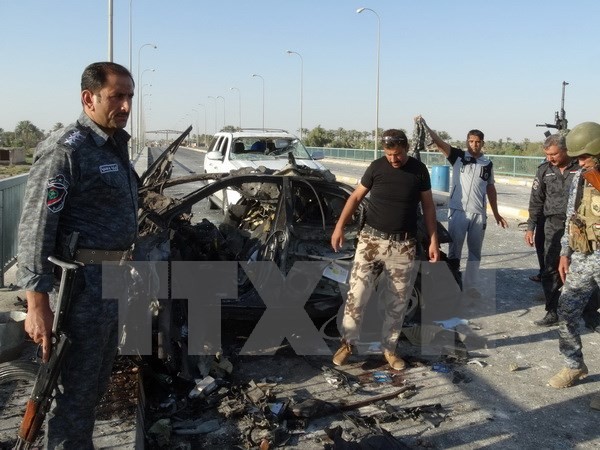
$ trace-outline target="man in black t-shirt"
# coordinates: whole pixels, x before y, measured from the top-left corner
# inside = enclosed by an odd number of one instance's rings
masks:
[[[385,272],[387,280],[385,296],[385,317],[382,327],[382,346],[386,360],[393,369],[402,369],[406,367],[405,361],[398,357],[395,352],[414,279],[413,273],[416,251],[417,213],[419,202],[421,202],[430,243],[428,250],[429,261],[439,261],[439,247],[436,229],[436,216],[428,170],[425,165],[408,155],[408,139],[402,130],[390,129],[383,133],[382,140],[385,156],[373,161],[366,170],[358,186],[348,199],[337,223],[331,238],[332,247],[336,251],[344,244],[344,228],[366,195],[370,192],[370,205],[366,215],[365,225],[360,233],[350,280],[350,287],[345,306],[342,327],[342,345],[333,358],[334,365],[343,365],[351,354],[353,345],[358,338],[365,307],[374,290],[376,278]]]

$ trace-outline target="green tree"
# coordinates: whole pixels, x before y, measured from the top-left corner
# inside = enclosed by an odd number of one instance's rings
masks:
[[[11,146],[17,147],[32,148],[36,146],[44,137],[44,133],[29,121],[19,121],[15,127],[14,134],[14,139]]]

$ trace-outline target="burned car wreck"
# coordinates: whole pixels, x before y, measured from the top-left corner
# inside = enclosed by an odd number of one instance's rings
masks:
[[[295,164],[293,159],[282,171],[243,169],[227,174],[202,174],[170,179],[170,160],[174,151],[169,149],[152,165],[142,179],[143,185],[140,190],[140,236],[133,259],[144,261],[154,260],[175,261],[273,261],[282,273],[287,274],[296,261],[315,261],[334,262],[348,269],[353,255],[353,244],[364,210],[360,210],[348,228],[348,247],[334,255],[329,244],[331,233],[348,197],[352,191],[352,187],[336,182],[330,171],[325,173]],[[237,299],[223,299],[222,309],[225,316],[258,318],[265,308],[256,289],[240,269]],[[336,313],[342,302],[338,281],[323,276],[306,306],[309,316],[316,318],[330,317]],[[216,192],[232,188],[241,195],[241,200],[225,209],[221,222],[216,224],[202,217],[202,208],[206,209],[209,197]],[[170,197],[169,188],[183,183],[197,183],[201,186],[181,198]]]

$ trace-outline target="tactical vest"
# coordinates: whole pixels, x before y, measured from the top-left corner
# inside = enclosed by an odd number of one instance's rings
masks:
[[[569,237],[570,245],[573,250],[585,253],[589,253],[600,248],[600,192],[588,183],[585,183],[583,187],[583,193],[580,204],[575,215],[571,218],[569,230],[570,235]]]

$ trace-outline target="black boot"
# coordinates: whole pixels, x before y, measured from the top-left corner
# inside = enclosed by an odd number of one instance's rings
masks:
[[[558,325],[558,319],[557,312],[555,311],[548,311],[543,319],[534,322],[535,325],[544,327],[548,327],[556,325]]]

